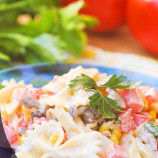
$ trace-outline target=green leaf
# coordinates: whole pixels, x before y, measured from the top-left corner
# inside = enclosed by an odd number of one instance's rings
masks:
[[[158,135],[158,125],[156,125],[152,122],[154,121],[151,121],[147,123],[146,122],[145,126],[149,131],[151,133],[155,136],[157,137]]]
[[[121,120],[120,122],[119,117],[116,117],[114,121],[114,124],[121,124]]]
[[[88,76],[84,74],[81,74],[81,76],[79,76],[72,80],[71,81],[69,85],[69,89],[72,90],[77,90],[83,87],[83,88],[90,89],[96,88],[97,86],[96,82],[91,78]]]
[[[99,113],[105,118],[114,118],[115,116],[115,115],[112,111],[112,109],[117,111],[122,112],[122,110],[120,108],[120,104],[118,102],[111,99],[106,96],[98,90],[98,91],[95,92],[95,94],[89,97],[90,103],[90,107],[92,108],[96,108]]]
[[[10,57],[9,56],[4,54],[5,53],[0,52],[0,59],[4,61],[10,61]]]
[[[0,89],[2,89],[6,86],[4,86],[0,84]]]
[[[121,89],[133,89],[140,85],[142,83],[140,82],[133,83],[133,81],[125,81],[127,78],[127,76],[124,76],[122,75],[118,77],[117,78],[116,74],[112,75],[111,77],[106,83],[101,86],[102,87],[114,88],[112,89],[116,88]]]

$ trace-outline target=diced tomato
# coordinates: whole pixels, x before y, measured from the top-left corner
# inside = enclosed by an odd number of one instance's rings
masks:
[[[111,145],[105,150],[103,154],[100,155],[100,158],[129,158],[128,153],[124,146],[114,144],[112,145]]]
[[[15,98],[16,98],[17,101],[20,101],[21,99],[22,98],[26,95],[30,95],[34,97],[35,99],[39,99],[42,94],[43,94],[42,89],[38,89],[32,90],[32,91],[27,88],[24,89],[20,91],[22,92],[16,94]]]
[[[132,130],[135,130],[136,129],[136,125],[134,121],[134,119],[132,115],[132,108],[128,109],[128,110],[121,114],[120,113],[119,120],[121,121],[121,125],[120,123],[119,127],[122,132],[128,132]]]
[[[151,120],[151,115],[150,114],[145,112],[142,112],[137,114],[133,113],[132,115],[134,119],[135,124],[138,126],[143,123],[147,122]]]
[[[2,118],[2,124],[8,126],[8,122]]]
[[[18,141],[18,132],[14,129],[4,124],[5,125],[3,125],[6,136],[8,140],[11,145]]]
[[[27,121],[27,119],[23,116],[19,119],[18,123],[18,127],[23,127],[28,128],[28,127],[30,123],[31,122]]]
[[[149,103],[153,102],[157,102],[158,100],[158,91],[154,88],[149,88],[151,87],[145,88],[147,87],[144,88],[142,87],[140,88],[141,92],[142,92]]]
[[[137,88],[131,90],[119,89],[119,92],[124,99],[126,103],[126,107],[127,109],[132,108],[133,112],[141,112],[144,106],[144,103],[140,93],[140,90]]]

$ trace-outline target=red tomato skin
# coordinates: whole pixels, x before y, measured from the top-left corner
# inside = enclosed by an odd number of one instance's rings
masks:
[[[121,89],[118,90],[121,95],[125,101],[126,103],[126,109],[132,108],[133,112],[141,112],[144,106],[144,105],[140,92],[141,91],[137,88],[131,90]]]
[[[18,132],[12,128],[4,124],[3,126],[4,128],[5,133],[10,145],[11,145],[18,141]]]
[[[134,121],[137,126],[141,125],[143,123],[147,122],[151,120],[151,115],[150,114],[145,112],[143,112],[136,114],[134,113],[132,114]]]
[[[156,0],[129,0],[127,1],[126,14],[126,20],[130,30],[133,35],[140,44],[147,50],[154,54],[157,54],[158,56],[158,43],[157,45],[158,37],[158,1]]]
[[[102,1],[94,0],[83,0],[86,2],[86,6],[82,9],[81,9],[80,13],[90,15],[95,17],[99,20],[99,24],[94,27],[93,31],[98,32],[107,32],[115,30],[121,26],[124,22],[125,20],[125,16],[126,0],[100,0]],[[76,1],[74,0],[61,0],[61,3],[64,5],[66,5],[70,3]]]
[[[136,129],[136,125],[134,121],[134,119],[132,115],[132,108],[131,108],[126,111],[120,114],[119,119],[121,122],[120,126],[119,124],[119,129],[123,132],[128,132],[132,130],[135,130]]]
[[[30,126],[30,122],[28,122],[26,118],[23,116],[18,120],[18,127],[23,127],[28,128],[29,124]]]
[[[124,146],[114,144],[109,146],[108,147],[104,152],[104,153],[100,155],[100,158],[128,158],[129,157],[127,151]]]

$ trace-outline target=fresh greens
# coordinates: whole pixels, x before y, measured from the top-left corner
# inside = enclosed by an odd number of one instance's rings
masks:
[[[133,89],[138,86],[141,82],[142,81],[138,82],[137,82],[133,84],[133,81],[125,81],[127,80],[127,76],[120,75],[118,78],[115,73],[113,76],[112,75],[108,82],[102,85],[101,87],[115,88],[122,89]]]
[[[10,0],[0,1],[0,14],[1,12],[0,24],[1,28],[0,33],[0,59],[2,59],[1,64],[10,66],[10,63],[17,61],[24,62],[29,64],[33,63],[46,62],[54,62],[52,63],[60,62],[64,62],[64,60],[71,56],[79,57],[83,50],[84,46],[86,43],[86,35],[83,30],[88,27],[90,27],[97,23],[95,19],[91,17],[83,15],[79,15],[79,11],[84,5],[83,1],[74,2],[66,7],[62,8],[57,7],[58,5],[57,0],[18,0],[20,1],[13,0],[10,3]],[[17,22],[17,20],[21,15],[25,16],[23,18],[29,17],[28,22],[22,24]]]
[[[121,105],[116,101],[103,94],[103,93],[98,89],[102,87],[109,88],[114,88],[112,89],[118,88],[118,87],[123,89],[125,88],[132,89],[139,85],[141,83],[139,82],[132,85],[133,81],[128,81],[126,82],[127,77],[122,75],[118,77],[117,77],[115,73],[105,84],[101,86],[97,86],[97,83],[93,79],[88,76],[84,74],[81,74],[81,76],[79,76],[72,80],[71,81],[69,85],[69,90],[77,90],[83,88],[84,88],[89,91],[93,91],[94,93],[93,95],[89,97],[90,103],[90,107],[96,109],[103,117],[108,118],[114,118],[115,116],[113,110],[120,112],[122,112],[121,108],[120,107]],[[119,123],[119,122],[118,118],[115,122],[115,123]]]
[[[4,88],[6,86],[4,86],[0,84],[0,89]]]
[[[97,87],[97,85],[95,81],[91,78],[88,76],[84,74],[80,74],[82,75],[77,77],[73,80],[72,79],[70,86],[69,84],[69,89],[72,90],[77,90],[82,88],[83,87],[87,89],[92,89]]]
[[[147,123],[146,122],[145,126],[149,131],[151,133],[155,136],[158,136],[158,125],[156,125],[152,122],[154,121],[151,121]]]

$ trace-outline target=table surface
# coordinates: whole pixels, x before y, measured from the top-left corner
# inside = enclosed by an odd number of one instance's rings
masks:
[[[105,50],[115,52],[127,53],[140,55],[152,58],[158,60],[158,56],[153,55],[142,48],[132,36],[130,32],[126,26],[123,26],[123,27],[116,31],[112,33],[104,34],[106,33],[88,33],[88,44],[95,46],[96,46]]]

